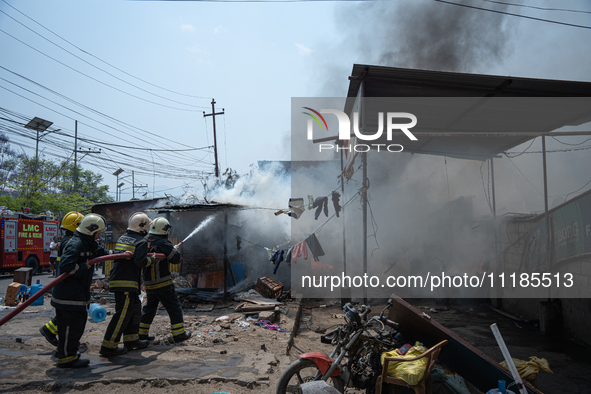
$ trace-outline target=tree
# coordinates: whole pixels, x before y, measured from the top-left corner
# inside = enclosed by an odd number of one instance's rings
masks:
[[[6,184],[16,190],[13,196],[2,196],[0,203],[15,211],[20,211],[21,207],[29,207],[33,213],[43,213],[47,211],[53,212],[55,216],[60,217],[70,211],[83,211],[95,204],[113,201],[107,194],[108,186],[102,184],[102,176],[91,171],[84,170],[78,165],[78,190],[74,194],[74,165],[68,161],[56,162],[45,160],[42,156],[37,160],[23,155],[15,159],[15,166]]]
[[[15,168],[17,160],[19,157],[14,150],[11,149],[9,141],[9,137],[4,134],[5,133],[0,132],[0,186],[2,191],[6,190],[7,185],[7,181],[11,174],[11,173]]]

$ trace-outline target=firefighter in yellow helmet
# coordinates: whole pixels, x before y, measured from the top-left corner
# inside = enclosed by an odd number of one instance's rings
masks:
[[[166,258],[157,260],[153,266],[144,269],[143,276],[147,297],[147,302],[142,311],[139,334],[141,339],[153,340],[154,336],[149,336],[149,330],[160,303],[164,306],[169,316],[173,338],[176,343],[181,342],[191,337],[191,332],[185,330],[181,305],[175,290],[170,273],[169,264],[177,264],[181,262],[181,256],[179,252],[172,244],[168,238],[171,226],[168,220],[163,217],[156,217],[150,227],[148,237],[149,248],[156,253],[164,254]]]
[[[99,354],[106,357],[124,354],[130,350],[146,348],[150,342],[139,339],[139,328],[141,316],[141,305],[139,297],[142,269],[151,266],[156,259],[147,256],[148,250],[148,242],[145,238],[152,221],[144,212],[137,212],[130,216],[127,230],[118,240],[116,244],[116,252],[122,253],[129,252],[134,253],[133,257],[121,259],[115,261],[110,273],[109,290],[115,294],[115,312],[105,332]],[[123,347],[117,347],[123,335]]]
[[[58,253],[55,276],[59,276],[57,269],[59,267],[59,263],[65,247],[72,237],[75,231],[84,217],[81,213],[72,211],[67,213],[63,218],[60,227],[65,233],[58,245],[57,249]],[[58,342],[57,335],[58,331],[57,324],[57,318],[55,317],[39,329],[40,332],[46,339],[50,343],[54,346],[58,346]]]
[[[90,303],[90,286],[95,267],[87,261],[112,252],[99,247],[96,241],[100,234],[106,227],[106,220],[100,215],[91,212],[82,219],[72,237],[65,247],[59,263],[58,269],[60,273],[69,273],[68,277],[56,285],[53,291],[51,303],[56,310],[59,343],[57,348],[58,362],[58,368],[78,368],[88,366],[89,360],[80,359],[79,348],[79,341],[83,334],[88,317],[87,310]]]

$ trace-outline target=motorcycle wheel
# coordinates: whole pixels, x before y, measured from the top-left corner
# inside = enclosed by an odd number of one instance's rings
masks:
[[[282,374],[278,382],[276,394],[295,394],[299,393],[299,389],[301,384],[312,381],[320,372],[316,365],[312,360],[304,359],[299,359],[290,365]],[[344,389],[344,382],[338,377],[332,377],[327,380],[327,383],[336,388],[339,392],[343,393]]]

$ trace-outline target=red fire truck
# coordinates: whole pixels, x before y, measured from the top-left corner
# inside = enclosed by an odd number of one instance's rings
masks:
[[[54,237],[58,235],[58,224],[53,217],[44,215],[36,215],[13,212],[3,212],[0,218],[0,273],[10,272],[21,267],[32,267],[34,274],[49,266],[50,251],[49,247]]]

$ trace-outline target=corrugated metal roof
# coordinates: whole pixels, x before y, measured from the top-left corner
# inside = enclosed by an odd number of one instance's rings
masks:
[[[473,101],[475,110],[458,107],[448,110],[443,123],[440,114],[430,117],[428,107],[435,102],[426,100],[417,100],[412,104],[419,112],[422,104],[426,115],[417,115],[419,122],[413,130],[420,141],[411,142],[403,135],[390,141],[384,137],[371,142],[378,144],[401,143],[405,152],[431,154],[462,158],[483,160],[496,155],[529,140],[536,135],[542,135],[562,126],[577,124],[591,120],[591,82],[585,82],[509,77],[411,69],[355,64],[351,74],[345,113],[350,114],[363,81],[363,97],[370,98],[385,97],[438,99],[443,98],[465,98]],[[559,109],[553,110],[537,105],[535,100],[513,100],[516,104],[509,107],[487,99],[492,98],[532,98],[555,97],[567,99],[574,97],[580,98],[571,105],[562,105]],[[473,132],[478,121],[477,131],[481,133],[470,136],[460,134]],[[369,130],[375,130],[376,124],[366,124]]]

